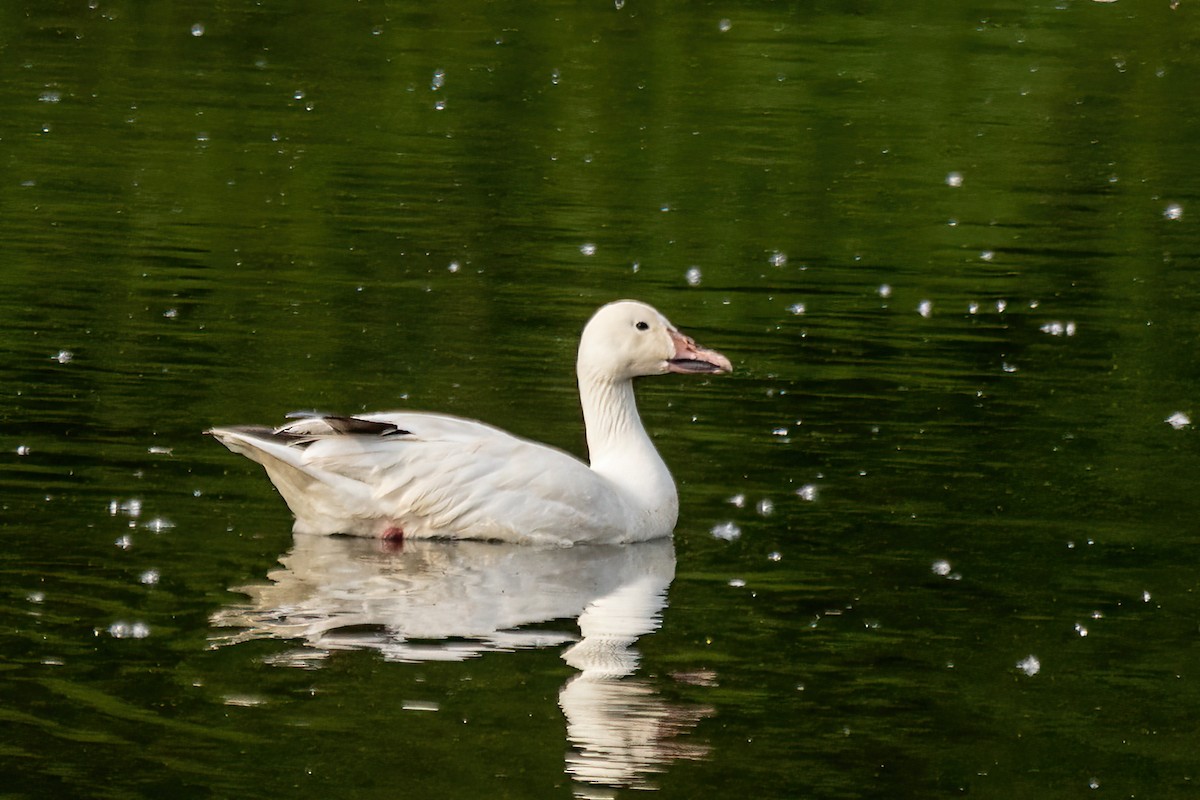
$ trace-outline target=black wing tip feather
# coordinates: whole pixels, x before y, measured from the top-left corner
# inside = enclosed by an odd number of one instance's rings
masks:
[[[410,435],[409,431],[403,430],[393,423],[363,419],[351,416],[343,416],[327,415],[322,418],[335,433],[347,435],[364,435],[389,436]]]

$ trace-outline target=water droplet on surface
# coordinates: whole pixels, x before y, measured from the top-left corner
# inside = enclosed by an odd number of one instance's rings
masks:
[[[1150,602],[1151,598],[1151,593],[1148,591],[1143,591],[1142,596],[1142,600],[1146,603]]]
[[[686,271],[685,278],[689,286],[698,286],[701,282],[702,276],[701,271],[697,266],[692,266]]]
[[[995,308],[998,313],[1003,313],[1006,309],[1008,304],[1006,300],[1001,299],[996,301]]]
[[[1002,362],[1001,367],[1004,372],[1009,374],[1014,373],[1018,370],[1018,366],[1014,365],[1007,362]]]
[[[979,256],[981,260],[989,262],[993,260],[995,256],[995,252],[990,250],[986,250],[981,252]]]
[[[788,307],[789,312],[794,315],[802,315],[806,313],[806,305],[803,303],[796,303]]]
[[[1081,637],[1088,637],[1088,631],[1086,627],[1079,623],[1075,623],[1074,628],[1075,632]]]
[[[71,362],[75,356],[70,350],[61,350],[51,358],[57,361],[61,364],[66,364]]]
[[[1040,328],[1041,332],[1054,336],[1060,336],[1070,337],[1075,335],[1076,331],[1076,324],[1072,321],[1065,322],[1057,321],[1053,321],[1043,324]]]
[[[769,259],[770,264],[775,267],[781,267],[786,265],[788,260],[786,253],[779,251],[774,251],[771,255]]]
[[[560,73],[558,69],[553,69],[551,72],[551,83],[554,85],[558,85],[560,81]]]
[[[108,629],[108,634],[114,638],[126,638],[141,639],[150,636],[150,628],[143,622],[132,622],[118,621],[111,624]]]
[[[1040,671],[1041,667],[1040,661],[1036,656],[1031,654],[1017,663],[1016,666],[1028,676],[1034,676]]]
[[[968,305],[968,314],[973,315],[977,314],[979,310],[980,306],[977,302],[972,301]]]
[[[15,451],[18,456],[28,456],[31,451],[28,445],[19,445]]]
[[[1163,212],[1164,217],[1169,220],[1178,220],[1183,218],[1183,207],[1177,203],[1170,203]]]
[[[436,91],[440,90],[444,86],[446,75],[445,71],[441,69],[438,69],[434,71],[431,81],[431,90]]]
[[[1191,423],[1190,417],[1183,412],[1177,411],[1164,420],[1168,424],[1175,430],[1180,430],[1188,427]]]
[[[447,268],[449,272],[454,273],[458,273],[460,269],[460,265],[458,261],[453,261],[449,263]]]
[[[190,30],[192,37],[199,37],[204,35],[205,31],[205,25],[201,22],[196,22],[191,26]]]
[[[740,537],[741,533],[741,528],[731,521],[714,525],[710,532],[713,537],[727,541],[733,541]]]
[[[149,585],[156,585],[159,581],[160,575],[157,569],[147,569],[139,576],[139,580],[142,584]]]
[[[767,555],[767,559],[773,562],[777,562],[781,561],[782,557],[781,553],[777,551],[772,551]]]
[[[434,109],[438,111],[444,110],[446,107],[446,101],[443,99],[438,99],[434,104]]]
[[[929,318],[932,313],[933,303],[929,300],[923,300],[918,304],[917,311],[923,318]]]
[[[951,573],[951,563],[945,560],[938,560],[932,563],[931,568],[934,574],[945,577]]]
[[[885,283],[880,285],[877,290],[878,295],[882,298],[889,298],[892,293],[892,287],[888,284]]]
[[[737,578],[733,578],[728,581],[728,586],[735,588],[740,588],[745,587],[746,583],[744,579]]]
[[[723,18],[718,22],[718,27],[721,32],[727,32],[731,29],[732,25],[731,20],[727,18]]]
[[[946,175],[945,180],[946,185],[948,186],[957,188],[962,186],[963,182],[963,176],[961,172],[951,171]]]
[[[580,245],[579,249],[581,254],[587,256],[592,256],[596,254],[597,247],[595,243],[588,242]]]

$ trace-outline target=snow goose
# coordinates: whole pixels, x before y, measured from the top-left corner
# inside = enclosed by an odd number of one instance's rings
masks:
[[[670,536],[678,516],[678,499],[673,479],[642,425],[635,403],[633,378],[670,373],[719,374],[732,371],[731,362],[720,353],[700,347],[648,304],[625,300],[602,306],[582,330],[576,370],[591,465],[553,447],[523,439],[480,422],[441,414],[405,411],[345,416],[305,416],[277,428],[246,426],[215,428],[207,431],[231,450],[260,463],[294,514],[296,533],[347,534],[395,539],[418,538],[489,539],[531,544],[622,543]]]

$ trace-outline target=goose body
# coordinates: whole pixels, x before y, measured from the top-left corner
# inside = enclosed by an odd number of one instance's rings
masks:
[[[261,464],[295,516],[295,532],[384,537],[486,539],[535,544],[620,543],[670,536],[677,520],[678,502],[674,481],[641,423],[634,400],[633,378],[667,373],[718,374],[732,371],[730,360],[679,333],[663,315],[643,302],[617,301],[599,309],[583,330],[577,362],[577,375],[586,430],[590,465],[561,450],[512,435],[485,423],[442,414],[419,412],[386,412],[352,416],[306,416],[277,428],[246,426],[214,428],[208,432],[230,449]]]

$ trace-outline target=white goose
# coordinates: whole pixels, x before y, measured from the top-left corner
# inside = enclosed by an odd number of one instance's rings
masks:
[[[352,416],[307,416],[274,429],[254,426],[215,428],[208,431],[231,450],[260,463],[294,514],[296,533],[338,533],[394,539],[421,538],[489,539],[532,544],[621,543],[670,536],[678,516],[678,499],[673,479],[642,425],[634,399],[633,378],[667,373],[718,374],[732,371],[731,362],[720,353],[700,347],[648,304],[625,300],[602,306],[584,328],[578,352],[577,375],[591,466],[556,448],[523,439],[480,422],[446,415],[403,411]]]

